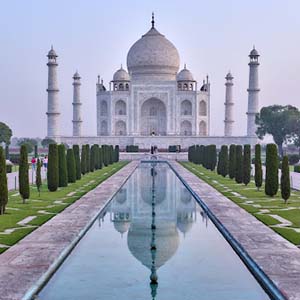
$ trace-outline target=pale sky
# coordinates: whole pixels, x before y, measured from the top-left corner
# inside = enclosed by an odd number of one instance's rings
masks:
[[[132,44],[150,29],[151,13],[155,13],[156,28],[170,40],[178,48],[182,68],[185,62],[199,83],[208,73],[211,83],[211,135],[222,135],[224,126],[224,113],[225,75],[230,70],[234,77],[234,114],[235,118],[234,135],[244,135],[246,131],[247,87],[248,83],[248,55],[254,44],[260,55],[260,107],[272,104],[291,104],[300,107],[300,17],[300,1],[259,0],[245,1],[238,0],[182,1],[175,0],[153,1],[129,0],[125,1],[109,0],[105,1],[99,0],[11,0],[1,1],[0,20],[0,104],[0,121],[7,123],[13,130],[14,136],[23,137],[42,137],[46,136],[47,78],[46,55],[52,44],[58,55],[59,94],[61,114],[61,132],[65,135],[72,135],[72,77],[77,68],[82,78],[83,134],[96,135],[96,104],[95,85],[98,73],[103,77],[106,87],[121,63],[125,66],[127,53]]]

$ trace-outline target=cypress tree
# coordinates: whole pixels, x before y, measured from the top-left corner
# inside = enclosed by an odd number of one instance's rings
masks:
[[[68,182],[70,183],[74,183],[76,180],[76,166],[74,152],[72,148],[71,148],[67,150],[67,166]]]
[[[86,144],[86,150],[84,151],[86,151],[85,155],[87,156],[85,156],[86,160],[86,173],[89,173],[90,171],[90,145],[88,144]]]
[[[94,172],[95,168],[95,145],[92,145],[90,149],[90,165],[89,163],[90,172]]]
[[[8,201],[8,187],[7,182],[6,165],[5,154],[3,149],[0,145],[0,214],[4,214],[5,212],[5,208]]]
[[[231,143],[229,150],[229,164],[228,168],[229,178],[231,179],[235,178],[235,173],[236,167],[235,169],[236,159],[236,145],[232,144]]]
[[[204,162],[204,150],[205,146],[204,145],[200,145],[199,152],[199,162],[202,166]]]
[[[188,149],[188,161],[191,162],[191,154],[192,146],[189,146]]]
[[[200,146],[198,145],[196,145],[195,148],[194,152],[195,150],[195,162],[196,164],[200,164]]]
[[[75,162],[76,176],[76,180],[80,180],[81,178],[81,169],[80,152],[79,145],[73,145],[73,150]]]
[[[10,160],[9,145],[10,144],[5,144],[5,158],[8,160]]]
[[[260,144],[256,144],[255,147],[255,184],[258,190],[259,190],[262,185],[262,179],[263,179],[262,175],[262,171],[261,154],[261,148]]]
[[[29,180],[28,168],[29,170],[28,161],[28,157],[26,145],[22,145],[20,149],[20,154],[19,173],[19,192],[23,200],[23,204],[24,204],[26,199],[29,199],[30,195]]]
[[[99,167],[99,169],[102,169],[103,163],[103,153],[102,155],[103,151],[101,150],[103,150],[100,146],[98,150],[99,151],[98,155],[99,163],[98,161]]]
[[[116,145],[115,148],[115,152],[114,150],[115,154],[115,160],[113,161],[118,162],[119,162],[119,145]]]
[[[281,175],[281,179],[280,183],[281,187],[281,196],[284,200],[285,204],[286,204],[288,199],[289,199],[291,193],[290,180],[289,163],[288,156],[284,156],[282,162]]]
[[[242,183],[243,181],[243,149],[242,145],[236,145],[236,155],[235,172],[235,179],[237,183]]]
[[[244,145],[243,163],[243,182],[246,186],[250,182],[251,174],[251,147],[249,144],[245,144],[247,145]]]
[[[67,164],[66,159],[66,155],[65,146],[64,144],[60,144],[59,146],[58,144],[58,154],[59,178],[59,187],[66,187],[68,184]]]
[[[109,162],[108,153],[108,148],[107,150],[108,146],[106,145],[102,145],[102,146],[103,162],[104,166],[108,166]]]
[[[82,145],[81,152],[81,172],[83,175],[86,174],[86,145]]]
[[[272,197],[277,194],[278,188],[278,159],[277,148],[276,144],[267,144],[266,151],[266,168],[265,189],[265,194],[270,196]]]
[[[48,157],[47,177],[48,190],[51,192],[53,192],[57,190],[59,181],[59,177],[58,160],[58,149],[57,144],[49,144]]]
[[[41,170],[41,163],[40,159],[37,159],[36,174],[36,186],[40,197],[40,189],[42,185]]]
[[[209,158],[208,169],[211,169],[209,170],[214,171],[216,167],[217,161],[217,156],[216,145],[209,145]]]
[[[228,149],[227,145],[222,145],[219,154],[219,158],[218,162],[217,171],[218,174],[224,176],[222,177],[226,177],[228,173]]]
[[[209,150],[209,146],[205,145],[204,147],[203,156],[203,166],[207,169],[208,169],[209,153],[208,154]]]
[[[94,146],[95,149],[94,150],[95,154],[94,152],[95,166],[95,170],[98,170],[99,168],[99,146],[100,145],[96,144]]]
[[[112,164],[114,161],[114,153],[113,152],[114,150],[112,145],[109,145],[109,164]]]
[[[38,156],[38,145],[34,145],[34,157],[37,158]]]

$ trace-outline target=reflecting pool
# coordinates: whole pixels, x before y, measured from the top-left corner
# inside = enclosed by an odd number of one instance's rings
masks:
[[[168,165],[163,163],[151,164],[142,162],[125,184],[115,196],[93,225],[39,294],[38,299],[47,300],[85,300],[120,300],[154,299],[161,300],[261,300],[270,299],[230,246]]]

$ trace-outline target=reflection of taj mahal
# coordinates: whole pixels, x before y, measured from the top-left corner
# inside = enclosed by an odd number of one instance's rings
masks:
[[[68,144],[79,143],[118,144],[122,147],[129,145],[138,145],[143,148],[147,148],[155,143],[159,147],[166,148],[170,145],[179,145],[186,147],[192,144],[205,144],[210,143],[221,144],[238,143],[242,144],[248,143],[252,144],[256,142],[255,129],[255,115],[258,110],[258,96],[259,92],[258,83],[258,53],[254,48],[250,54],[250,70],[248,96],[247,127],[247,135],[236,137],[232,135],[234,121],[233,106],[233,76],[229,72],[226,77],[224,136],[210,136],[210,84],[208,77],[199,85],[186,65],[179,72],[180,60],[178,50],[170,41],[155,28],[154,17],[152,17],[152,25],[149,31],[133,44],[127,55],[127,66],[128,72],[122,67],[114,73],[112,80],[107,87],[99,76],[96,84],[97,104],[97,136],[82,136],[82,124],[80,90],[81,82],[77,71],[73,77],[73,136],[64,136],[60,134],[59,122],[60,116],[59,107],[57,73],[57,54],[52,48],[48,54],[48,64],[49,69],[48,78],[48,131],[47,136]]]

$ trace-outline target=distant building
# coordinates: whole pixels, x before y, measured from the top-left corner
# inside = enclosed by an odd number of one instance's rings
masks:
[[[250,54],[250,65],[248,108],[247,114],[248,118],[247,135],[236,137],[232,136],[234,120],[233,111],[233,76],[229,72],[226,77],[224,136],[210,136],[210,85],[208,77],[199,85],[186,65],[179,71],[180,63],[179,54],[175,46],[155,28],[154,17],[152,16],[151,29],[130,47],[127,57],[127,66],[128,72],[122,67],[114,73],[113,79],[107,88],[99,76],[96,84],[97,104],[97,136],[89,137],[82,136],[81,129],[82,121],[81,116],[80,77],[77,71],[74,75],[73,120],[73,136],[61,135],[59,122],[60,114],[58,104],[58,86],[56,73],[57,65],[57,55],[52,47],[48,55],[48,64],[49,69],[48,82],[48,131],[47,136],[70,144],[79,143],[118,144],[122,147],[133,144],[138,145],[142,148],[148,148],[152,145],[156,145],[160,148],[166,148],[170,145],[180,145],[184,147],[194,144],[204,144],[213,143],[217,145],[235,143],[247,143],[254,144],[256,140],[255,129],[255,115],[258,111],[258,60],[259,56],[257,50],[253,49]]]

